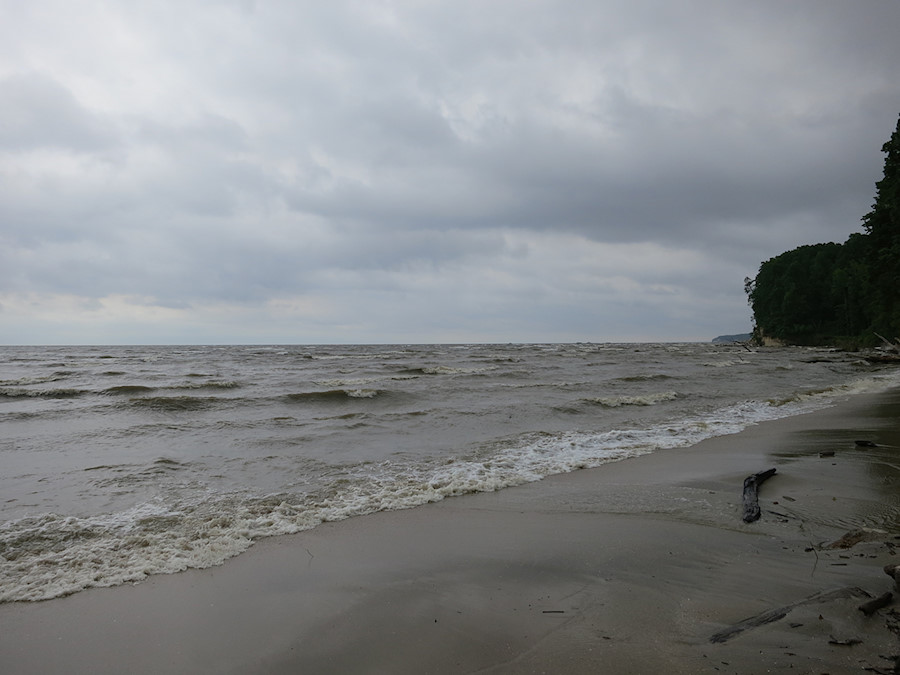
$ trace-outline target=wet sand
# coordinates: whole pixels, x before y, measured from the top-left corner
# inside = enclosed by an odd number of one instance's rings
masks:
[[[260,541],[248,552],[219,567],[151,578],[141,584],[86,591],[49,602],[0,604],[0,673],[821,673],[890,672],[900,648],[894,604],[867,617],[856,608],[866,599],[894,589],[881,567],[900,560],[900,391],[855,397],[827,410],[755,426],[744,432],[494,493],[471,495],[405,511],[378,514],[325,525],[301,534]],[[746,475],[772,467],[778,472],[760,488],[761,519],[752,525],[741,522],[741,486]],[[848,531],[877,527],[870,540],[846,549],[825,547]],[[772,620],[757,627],[740,622],[758,615]],[[876,448],[857,447],[856,439],[877,442]]]

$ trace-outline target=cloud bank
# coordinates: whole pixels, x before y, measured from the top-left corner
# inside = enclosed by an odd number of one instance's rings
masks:
[[[860,6],[820,0],[733,2],[610,1],[305,2],[245,1],[92,3],[0,2],[0,343],[154,343],[691,340],[750,329],[742,282],[763,260],[800,244],[845,240],[870,207],[882,166],[881,150],[900,114],[898,81],[900,4],[878,0]]]

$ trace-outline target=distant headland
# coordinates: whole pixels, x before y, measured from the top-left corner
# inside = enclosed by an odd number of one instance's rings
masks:
[[[713,343],[737,342],[744,342],[749,341],[752,337],[752,333],[741,333],[743,334],[725,335],[721,335],[714,338],[712,340]]]

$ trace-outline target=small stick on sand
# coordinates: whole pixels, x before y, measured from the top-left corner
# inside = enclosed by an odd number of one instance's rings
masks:
[[[748,476],[744,481],[742,498],[743,504],[743,521],[747,523],[753,522],[759,519],[761,515],[761,511],[758,502],[758,496],[759,486],[766,480],[776,473],[776,468],[771,469]]]

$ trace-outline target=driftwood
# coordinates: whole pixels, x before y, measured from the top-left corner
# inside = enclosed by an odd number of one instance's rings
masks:
[[[892,353],[886,353],[882,354],[871,354],[863,357],[864,360],[871,363],[900,363],[900,354]]]
[[[748,476],[744,481],[742,498],[743,508],[743,521],[747,523],[753,522],[759,519],[761,515],[761,511],[758,502],[758,496],[759,486],[766,480],[776,473],[776,468],[771,469]]]
[[[887,532],[883,530],[872,528],[861,528],[846,533],[838,539],[824,546],[825,549],[848,549],[860,543],[883,540],[889,536]]]
[[[794,609],[801,606],[815,604],[851,597],[870,597],[868,593],[857,587],[847,587],[827,592],[821,592],[804,599],[788,605],[767,611],[744,620],[712,635],[708,640],[713,643],[723,643],[735,637],[744,631],[772,623],[785,617]]]
[[[845,646],[854,646],[858,644],[862,644],[862,640],[856,638],[840,639],[834,638],[833,636],[829,639],[828,643],[832,645]]]
[[[862,604],[857,608],[867,616],[869,616],[878,610],[890,604],[893,598],[893,594],[890,592],[886,592],[886,593],[876,598]]]
[[[874,334],[882,341],[883,347],[885,350],[896,353],[900,351],[900,340],[896,343],[892,342],[883,336],[875,332]]]

